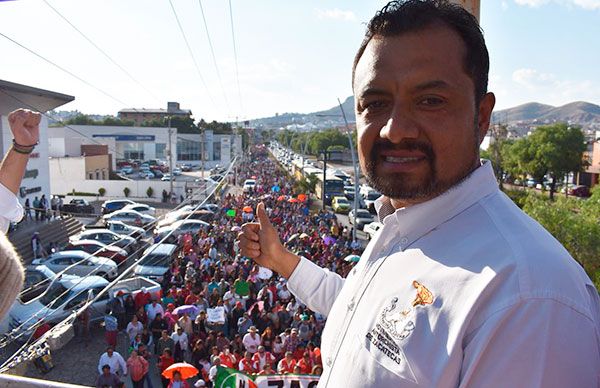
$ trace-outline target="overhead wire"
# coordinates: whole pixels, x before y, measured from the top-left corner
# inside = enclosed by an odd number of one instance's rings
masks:
[[[113,64],[121,70],[126,76],[143,89],[158,102],[160,101],[149,89],[138,80],[134,76],[115,60],[104,50],[100,47],[85,34],[77,27],[73,23],[46,0],[43,0],[45,4],[57,14],[61,18],[68,24],[88,42]]]
[[[115,101],[124,106],[128,106],[128,104],[117,98],[100,88],[91,83],[65,68],[52,61],[31,49],[13,39],[0,31],[0,36],[1,36],[18,46],[24,49],[39,58],[57,68],[90,87],[101,93],[114,101]]]
[[[206,83],[196,59],[194,55],[186,35],[174,6],[172,0],[168,0],[170,5],[177,24],[180,32],[182,36],[188,51],[191,57],[198,75],[204,87],[209,98],[215,109],[217,109],[217,106],[214,100]]]
[[[113,286],[131,272],[137,265],[134,263],[110,283],[92,299],[87,301],[84,305],[80,307],[78,311],[74,312],[62,321],[45,333],[32,344],[26,344],[4,362],[0,367],[0,373],[4,373],[16,365],[13,365],[12,361],[20,356],[20,354],[24,352],[26,347],[30,349],[41,344],[54,332],[59,328],[74,321],[75,318],[82,312],[89,307],[109,290]],[[224,176],[219,182],[219,184],[214,187],[211,192],[200,204],[196,206],[194,210],[198,209],[206,203],[209,198],[211,198],[227,177],[233,166],[237,162],[237,157],[230,164]],[[172,229],[166,236],[162,238],[160,242],[153,245],[154,250],[158,244],[162,243],[166,240],[175,232]],[[136,261],[136,263],[144,259],[145,255]],[[184,219],[188,219],[192,213],[191,213]],[[152,253],[153,250],[147,253]]]
[[[35,329],[36,324],[34,323],[30,328],[23,332],[17,333],[28,323],[34,319],[42,320],[48,315],[39,316],[40,312],[50,308],[47,306],[43,306],[42,308],[33,314],[25,321],[21,323],[9,333],[2,338],[0,338],[0,349],[4,347],[10,342],[15,341],[24,335],[26,335],[29,330]],[[195,193],[181,203],[169,212],[164,214],[162,217],[163,219],[169,214],[177,211],[195,200],[194,198],[199,196],[211,190],[213,190],[210,195],[206,196],[205,201],[212,196],[218,184],[213,187],[207,187],[200,191]],[[100,270],[96,268],[86,275],[82,277],[71,287],[59,295],[56,299],[59,299],[64,296],[83,281],[87,276],[92,276]],[[56,274],[58,278],[69,270],[79,264],[79,261],[69,266]],[[147,229],[144,228],[146,232],[161,220],[161,216],[155,220],[146,225]],[[147,249],[149,247],[141,246],[135,251],[129,254],[128,256],[133,256],[143,250]],[[117,265],[117,268],[127,264],[127,259]],[[88,257],[99,257],[96,252]],[[193,214],[191,213],[183,220],[187,220]],[[106,245],[111,246],[116,245],[116,242]],[[124,248],[125,248],[134,243],[128,243]],[[173,233],[171,232],[165,237],[167,238]],[[49,291],[47,290],[37,298]],[[196,208],[202,207],[202,203],[201,205]]]
[[[244,109],[243,108],[241,89],[240,85],[239,76],[237,49],[235,36],[234,21],[233,16],[232,5],[231,0],[228,0],[229,8],[230,20],[232,39],[233,45],[234,59],[236,78],[240,108],[240,114],[244,115],[243,114]]]

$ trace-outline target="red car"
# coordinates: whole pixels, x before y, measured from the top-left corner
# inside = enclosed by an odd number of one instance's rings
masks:
[[[63,250],[77,250],[84,251],[88,253],[96,256],[108,258],[113,260],[118,264],[120,264],[127,259],[127,252],[119,247],[113,245],[109,246],[101,242],[94,240],[79,240],[69,242]]]
[[[590,192],[588,187],[583,185],[578,185],[580,186],[575,186],[569,190],[569,194],[578,197],[582,197],[586,198],[590,196]]]

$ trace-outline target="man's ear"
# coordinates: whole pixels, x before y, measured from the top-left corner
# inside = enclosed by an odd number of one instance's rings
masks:
[[[485,95],[482,99],[479,104],[478,111],[478,124],[477,122],[480,144],[486,135],[489,128],[493,109],[495,105],[495,95],[490,92]]]

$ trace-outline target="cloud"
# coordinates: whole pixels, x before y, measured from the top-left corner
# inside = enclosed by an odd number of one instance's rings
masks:
[[[507,10],[509,6],[507,1],[502,1],[501,4],[502,10],[505,11]]]
[[[548,4],[552,2],[562,5],[569,6],[574,6],[589,10],[596,10],[600,9],[600,0],[514,0],[516,4],[523,6],[527,6],[535,8]]]
[[[356,21],[356,15],[351,11],[342,10],[337,8],[332,9],[315,9],[315,12],[318,19],[329,19],[347,21]]]
[[[516,85],[524,88],[532,97],[550,102],[561,103],[569,102],[575,100],[592,100],[597,101],[600,96],[599,88],[591,80],[584,80],[562,79],[555,74],[542,72],[529,68],[522,68],[514,71],[512,75],[512,80]],[[518,93],[518,90],[513,90]]]

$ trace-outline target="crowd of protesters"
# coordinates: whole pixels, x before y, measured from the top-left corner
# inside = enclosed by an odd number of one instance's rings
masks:
[[[212,386],[218,366],[234,368],[249,374],[321,374],[320,340],[325,318],[309,310],[288,291],[285,279],[239,255],[235,239],[242,224],[254,220],[253,210],[259,202],[263,202],[282,239],[290,249],[345,277],[354,264],[343,259],[350,255],[361,253],[362,248],[352,243],[350,230],[340,227],[334,214],[326,211],[309,212],[310,195],[294,192],[294,181],[269,157],[265,147],[257,147],[247,162],[240,163],[240,180],[255,178],[257,183],[252,192],[238,195],[227,194],[221,201],[220,208],[208,230],[200,230],[196,235],[186,234],[178,237],[178,254],[163,278],[161,298],[153,297],[147,292],[139,292],[134,299],[131,295],[115,297],[105,318],[106,339],[110,347],[101,357],[98,367],[99,379],[107,380],[112,374],[118,380],[128,373],[135,387],[152,387],[148,366],[153,362],[160,372],[177,362],[187,361],[199,370],[195,386]],[[128,354],[124,357],[115,351],[118,330],[127,334]],[[162,378],[163,387],[173,386],[171,381]],[[111,383],[102,386],[118,386]]]

